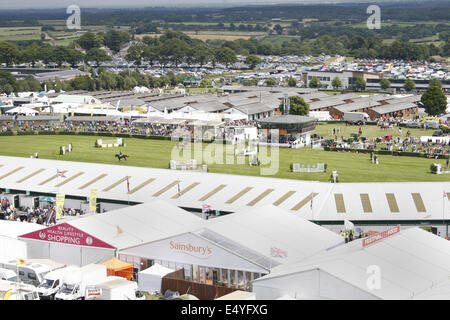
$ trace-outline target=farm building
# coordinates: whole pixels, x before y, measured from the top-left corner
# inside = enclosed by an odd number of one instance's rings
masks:
[[[400,102],[398,103],[388,104],[377,106],[366,111],[369,115],[372,120],[381,118],[394,117],[401,117],[406,116],[410,114],[414,114],[418,113],[418,107],[416,103],[410,102]]]

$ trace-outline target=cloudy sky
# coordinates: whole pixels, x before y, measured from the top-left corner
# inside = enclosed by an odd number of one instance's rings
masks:
[[[77,5],[81,7],[106,8],[111,7],[141,7],[164,6],[171,7],[175,6],[179,7],[184,6],[225,6],[249,4],[264,4],[287,3],[325,3],[348,2],[381,2],[404,1],[402,0],[384,0],[380,1],[360,0],[17,0],[13,1],[7,0],[0,0],[0,9],[26,9],[49,8],[63,8],[72,5]]]

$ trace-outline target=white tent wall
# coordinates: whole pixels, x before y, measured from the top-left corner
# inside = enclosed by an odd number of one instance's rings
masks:
[[[28,259],[27,248],[27,244],[23,241],[7,237],[0,236],[0,261],[7,261],[17,259]]]
[[[295,298],[295,297],[303,295],[318,295],[319,291],[319,274],[318,270],[312,270],[297,274],[290,277],[283,277],[253,282],[253,292],[255,293],[258,300],[273,300],[279,297],[287,294]]]
[[[98,264],[100,263],[108,260],[115,256],[115,250],[111,249],[97,248],[84,247],[81,247],[81,257],[80,266],[83,266],[92,263]]]
[[[128,207],[128,205],[116,204],[112,203],[108,203],[100,202],[100,206],[102,211],[104,210],[106,211],[110,211],[120,209],[127,207]]]
[[[346,300],[367,300],[380,299],[376,297],[346,282],[345,282],[322,270],[319,270],[319,296],[324,297],[329,299]]]
[[[200,265],[204,266],[261,273],[267,273],[267,270],[255,264],[196,235],[191,233],[187,233],[157,241],[126,249],[120,251],[121,254],[144,258],[148,259],[169,261],[184,264]],[[182,245],[190,248],[177,248]]]
[[[29,196],[22,194],[20,194],[19,197],[19,203],[21,207],[30,207],[30,208],[34,207],[34,199],[40,197],[34,196]]]
[[[140,291],[153,292],[161,292],[162,278],[166,275],[175,271],[174,269],[167,268],[158,264],[156,264],[151,267],[138,273],[138,283]]]
[[[65,208],[82,209],[89,209],[89,203],[84,200],[68,199],[66,198],[64,202],[64,206]]]
[[[30,259],[32,258],[37,259],[50,259],[50,247],[49,243],[46,243],[39,241],[28,239],[23,239],[23,241],[27,243],[28,257]]]
[[[70,265],[82,266],[81,263],[81,247],[70,245],[61,244],[53,243],[49,243],[49,247],[50,256],[49,258],[56,261]]]
[[[92,263],[98,263],[103,262],[115,256],[115,250],[111,249],[97,248],[91,248],[79,246],[46,242],[27,239],[23,241],[27,244],[28,258],[41,259],[51,259],[64,264],[69,265],[83,266]]]

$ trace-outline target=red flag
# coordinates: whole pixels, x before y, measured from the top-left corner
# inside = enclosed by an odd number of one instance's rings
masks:
[[[271,255],[272,257],[281,258],[286,258],[288,255],[289,254],[285,251],[281,249],[275,247],[271,247]]]
[[[63,171],[59,171],[57,168],[57,174],[59,177],[66,178]]]
[[[130,192],[130,188],[129,177],[127,177],[127,186],[128,194]]]

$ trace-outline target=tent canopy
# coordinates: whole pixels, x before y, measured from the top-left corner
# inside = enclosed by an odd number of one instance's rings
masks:
[[[102,263],[101,264],[101,265],[105,265],[107,268],[108,269],[116,271],[131,269],[133,268],[133,265],[129,263],[124,262],[114,257]]]
[[[40,198],[39,202],[49,202],[51,203],[56,201],[55,198],[47,196],[43,196],[45,197]]]
[[[100,264],[106,266],[108,276],[117,276],[125,278],[130,281],[133,275],[133,265],[129,263],[124,262],[114,257],[112,257],[112,258]]]
[[[12,114],[19,113],[17,114],[33,115],[38,113],[38,112],[30,108],[26,107],[17,107],[10,110],[6,111],[6,113]]]

